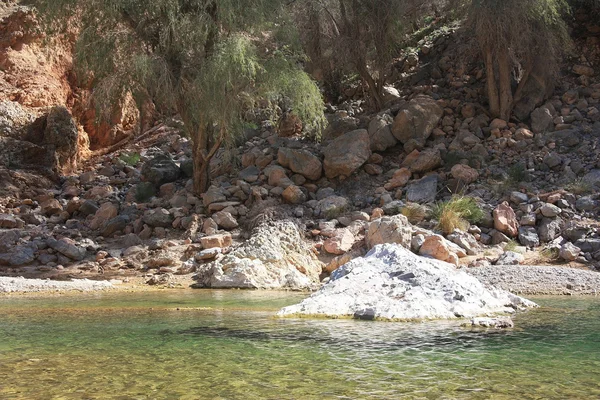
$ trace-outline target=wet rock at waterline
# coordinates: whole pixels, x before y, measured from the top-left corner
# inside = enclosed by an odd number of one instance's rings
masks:
[[[352,317],[362,319],[409,320],[470,318],[511,313],[518,309],[537,306],[534,303],[505,291],[486,286],[478,280],[446,263],[417,256],[401,246],[390,244],[377,246],[364,257],[356,259],[335,270],[329,282],[317,292],[299,304],[283,308],[277,315],[284,316],[305,315],[331,317]]]

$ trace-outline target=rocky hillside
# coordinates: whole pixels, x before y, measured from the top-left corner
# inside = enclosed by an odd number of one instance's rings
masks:
[[[320,144],[289,135],[284,122],[277,130],[269,121],[248,132],[242,146],[219,153],[212,166],[213,186],[199,198],[191,190],[191,144],[176,128],[161,123],[137,136],[126,133],[138,123],[121,111],[113,127],[90,127],[89,92],[74,85],[69,57],[42,58],[41,39],[26,29],[35,21],[27,9],[5,2],[2,11],[0,133],[0,268],[2,274],[50,277],[73,276],[145,276],[149,283],[170,283],[177,274],[194,279],[198,287],[284,288],[311,289],[334,270],[378,244],[397,243],[419,254],[460,266],[485,267],[491,264],[569,263],[573,266],[593,269],[600,265],[600,231],[598,225],[600,175],[599,144],[600,130],[599,27],[579,13],[574,34],[582,52],[566,63],[552,96],[540,104],[523,104],[525,117],[507,122],[486,115],[483,67],[475,61],[465,64],[462,33],[454,28],[436,31],[419,42],[417,49],[397,61],[397,81],[387,88],[387,109],[374,115],[365,112],[359,90],[348,90],[345,103],[328,106],[329,125]],[[585,285],[564,289],[573,292],[588,290]]]

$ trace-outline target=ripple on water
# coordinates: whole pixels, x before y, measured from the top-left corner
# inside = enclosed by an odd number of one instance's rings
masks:
[[[405,324],[344,320],[276,319],[273,310],[298,300],[297,294],[268,295],[263,292],[188,292],[181,294],[126,296],[117,295],[86,297],[78,300],[56,299],[33,303],[25,299],[0,301],[0,396],[4,399],[172,399],[483,399],[600,398],[597,374],[600,361],[600,299],[537,299],[545,307],[517,317],[517,330],[477,332],[460,328],[453,322],[434,322]]]

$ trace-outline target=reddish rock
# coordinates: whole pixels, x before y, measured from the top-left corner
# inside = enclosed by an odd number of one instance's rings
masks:
[[[360,129],[345,134],[332,141],[323,151],[325,175],[330,179],[341,176],[348,177],[368,160],[371,154],[369,134],[365,129]]]
[[[336,255],[340,255],[345,253],[349,251],[352,247],[355,241],[354,235],[347,229],[341,229],[336,231],[335,235],[325,241],[323,246],[326,252]]]
[[[306,201],[306,196],[300,187],[294,185],[290,185],[283,191],[282,196],[285,202],[292,204],[300,204]]]
[[[430,257],[456,265],[458,265],[458,256],[453,252],[448,244],[444,239],[444,238],[438,235],[433,235],[426,238],[419,250],[419,254],[421,255]]]
[[[479,173],[474,169],[466,165],[461,164],[457,164],[452,167],[451,172],[452,176],[456,179],[466,184],[469,184],[476,181],[479,177]]]
[[[499,231],[511,237],[516,237],[518,233],[518,222],[514,211],[507,202],[503,202],[493,211],[494,221],[494,227]]]
[[[228,247],[232,245],[232,238],[231,234],[225,233],[227,234],[221,234],[209,236],[204,237],[200,239],[200,241],[204,249],[219,248],[224,248]]]
[[[392,178],[389,182],[385,184],[384,188],[389,191],[406,185],[410,179],[412,175],[411,171],[407,168],[403,168],[396,170]]]

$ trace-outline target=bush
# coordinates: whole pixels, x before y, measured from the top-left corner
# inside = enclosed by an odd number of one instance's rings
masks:
[[[140,154],[138,153],[122,153],[119,157],[119,159],[125,163],[130,166],[134,166],[138,164],[141,158]]]
[[[484,213],[472,197],[456,196],[449,201],[438,203],[434,206],[432,215],[438,222],[438,228],[445,234],[450,234],[456,229],[464,231],[468,230],[470,224],[476,223],[482,220]]]
[[[566,189],[574,194],[579,195],[584,195],[589,194],[593,192],[593,185],[588,182],[583,180],[584,179],[579,179],[571,183],[566,186]]]

